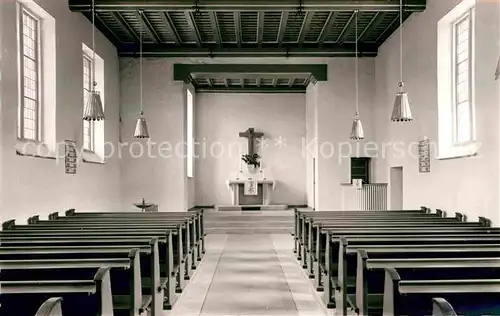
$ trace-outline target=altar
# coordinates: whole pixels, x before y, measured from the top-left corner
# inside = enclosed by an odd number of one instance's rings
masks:
[[[250,180],[240,179],[238,180],[227,180],[226,185],[231,192],[231,200],[233,206],[244,205],[248,205],[257,206],[261,205],[265,206],[270,205],[270,203],[272,192],[275,188],[276,184],[274,180],[263,179],[253,181],[257,186],[257,190],[256,194],[249,195],[245,195],[244,189],[245,183]]]

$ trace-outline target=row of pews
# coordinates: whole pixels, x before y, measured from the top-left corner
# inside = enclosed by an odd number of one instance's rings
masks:
[[[397,211],[356,211],[320,212],[295,210],[295,241],[294,252],[309,276],[314,281],[317,291],[322,291],[328,308],[335,308],[338,316],[356,313],[360,315],[402,315],[417,316],[428,315],[443,316],[464,315],[469,316],[500,315],[500,228],[491,228],[491,220],[481,217],[478,222],[467,222],[464,215],[457,213],[453,219],[440,210],[431,214],[430,209],[423,207],[419,210]]]
[[[0,237],[0,315],[13,316],[137,316],[141,315],[162,316],[164,310],[171,309],[205,252],[203,211],[167,212],[80,213],[69,209],[64,216],[54,213],[50,215],[48,220],[40,220],[39,216],[29,217],[27,225],[16,225],[14,220],[4,222]]]

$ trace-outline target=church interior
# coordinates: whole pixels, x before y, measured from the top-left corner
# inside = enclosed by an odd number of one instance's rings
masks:
[[[339,315],[457,316],[500,315],[500,127],[500,64],[500,0],[0,0],[0,298],[1,316],[319,316]]]

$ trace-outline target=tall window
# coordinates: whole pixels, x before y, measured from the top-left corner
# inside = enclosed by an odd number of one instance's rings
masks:
[[[455,22],[453,30],[454,48],[454,54],[453,58],[454,62],[453,91],[454,105],[453,110],[454,124],[454,142],[459,144],[469,142],[473,140],[474,119],[472,92],[472,38],[471,15],[470,10]]]
[[[193,95],[191,91],[187,88],[187,109],[186,116],[187,120],[186,125],[187,131],[186,135],[187,139],[187,177],[193,177],[194,171],[193,173],[194,165],[194,138],[193,140],[194,134],[194,117],[193,110],[194,112],[193,103]]]
[[[90,93],[92,89],[93,82],[92,73],[92,59],[84,53],[83,58],[83,93],[84,97],[83,104],[83,108],[85,109]],[[95,122],[84,121],[83,122],[83,148],[90,151],[94,151],[95,147],[95,136],[94,138],[95,130]]]
[[[40,23],[38,18],[24,8],[21,11],[20,40],[21,48],[20,55],[21,71],[20,75],[22,82],[20,86],[21,90],[21,100],[19,110],[19,138],[36,141],[41,141],[41,99],[41,74],[40,67],[41,63],[40,44]]]

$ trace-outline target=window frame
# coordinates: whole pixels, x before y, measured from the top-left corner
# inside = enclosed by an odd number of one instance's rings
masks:
[[[83,130],[82,137],[83,137],[82,141],[83,149],[93,152],[95,151],[95,121],[83,121],[82,125]],[[91,56],[90,56],[85,52],[83,52],[83,56],[82,61],[83,61],[82,68],[84,72],[85,68],[85,61],[88,61],[90,66],[89,69],[89,91],[87,92],[85,85],[83,89],[84,96],[83,101],[83,111],[85,111],[86,104],[85,99],[85,93],[88,93],[92,91],[94,79],[92,69],[94,61]],[[85,125],[88,124],[89,128],[89,146],[85,148]],[[85,84],[85,79],[83,83]]]
[[[43,78],[42,71],[43,67],[42,48],[42,19],[37,15],[20,3],[19,17],[18,15],[19,32],[18,36],[19,46],[18,56],[19,60],[19,77],[20,83],[19,87],[20,91],[18,111],[18,137],[20,140],[33,141],[38,143],[42,142],[43,136],[43,87]],[[24,60],[25,56],[24,43],[24,16],[25,14],[36,21],[36,54],[37,58],[36,62],[37,88],[36,113],[37,118],[35,122],[36,128],[35,127],[36,134],[35,139],[30,138],[26,138],[25,134],[24,121],[25,97],[24,81],[25,75],[25,64]]]
[[[474,83],[474,31],[474,21],[473,6],[452,22],[452,50],[451,48],[452,56],[451,60],[452,64],[452,76],[451,81],[452,85],[451,90],[452,98],[452,105],[451,109],[452,113],[452,142],[454,146],[462,146],[472,144],[475,140],[475,128]],[[469,135],[469,139],[461,142],[458,138],[460,128],[458,122],[458,98],[457,79],[458,73],[457,52],[458,38],[457,29],[458,25],[466,19],[467,17],[469,21],[468,36],[468,55],[467,59],[468,67],[468,76],[467,80],[468,92],[469,114],[470,112],[469,121],[470,126]]]
[[[188,88],[186,91],[186,128],[187,150],[186,154],[187,162],[186,171],[186,175],[189,179],[194,177],[194,93]]]

